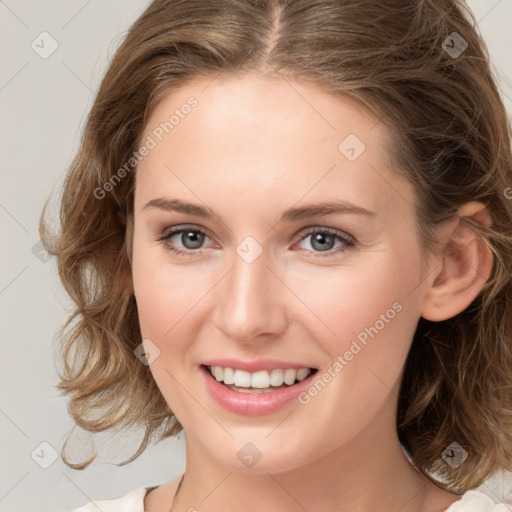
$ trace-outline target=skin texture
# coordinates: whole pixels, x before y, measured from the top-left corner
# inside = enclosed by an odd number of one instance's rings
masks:
[[[395,423],[398,390],[404,364],[420,315],[433,320],[447,319],[467,307],[487,280],[492,264],[491,254],[457,218],[439,227],[440,254],[427,264],[417,236],[413,186],[394,171],[384,145],[389,129],[354,99],[335,97],[310,84],[259,75],[199,78],[167,94],[148,119],[144,139],[192,96],[199,102],[141,161],[136,174],[132,278],[143,338],[151,341],[161,352],[149,367],[161,392],[186,430],[186,475],[173,510],[259,510],[287,512],[307,510],[344,511],[440,511],[461,497],[437,488],[410,465],[399,446]],[[326,371],[358,336],[397,304],[402,307],[307,405],[295,401],[275,413],[248,417],[226,411],[208,395],[197,365],[212,357],[229,357],[250,360],[266,357],[281,359]],[[371,211],[375,214],[335,213],[279,222],[284,209],[340,199]],[[143,205],[156,198],[178,199],[212,209],[217,215],[210,219]],[[148,494],[145,505],[148,511],[169,510],[178,483],[176,479]],[[313,226],[318,231],[329,228],[356,240],[352,248],[337,240],[323,252],[305,231]],[[158,240],[171,227],[185,226],[207,233],[200,249],[189,249],[179,234],[164,242]],[[365,150],[352,162],[337,147],[351,133],[364,142]],[[249,264],[235,250],[250,235],[263,252]],[[236,455],[249,440],[261,453],[261,459],[249,469]],[[488,225],[490,221],[482,204],[469,202],[460,213]],[[177,255],[167,248],[173,244],[180,249],[194,251],[194,255]]]

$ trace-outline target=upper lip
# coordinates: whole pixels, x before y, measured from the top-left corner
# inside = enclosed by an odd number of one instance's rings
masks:
[[[238,359],[228,358],[220,358],[218,359],[210,359],[202,362],[201,364],[207,366],[212,366],[229,367],[234,369],[238,369],[253,373],[258,371],[265,370],[269,371],[275,369],[290,369],[311,368],[313,367],[307,364],[296,363],[274,359],[259,359],[250,361],[246,361]]]

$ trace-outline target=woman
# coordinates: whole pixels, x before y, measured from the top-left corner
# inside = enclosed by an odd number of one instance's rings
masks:
[[[93,431],[139,426],[145,429],[146,438],[132,459],[141,454],[155,435],[161,439],[186,431],[186,473],[162,485],[137,489],[122,498],[97,506],[154,512],[206,510],[335,511],[378,510],[411,512],[509,510],[473,489],[499,469],[512,470],[512,393],[509,376],[512,363],[512,227],[510,125],[491,73],[486,49],[462,3],[442,0],[374,2],[291,0],[155,0],[133,25],[110,65],[89,116],[79,151],[68,173],[61,201],[61,230],[54,238],[41,223],[41,235],[59,263],[60,277],[77,306],[62,337],[65,366],[59,388],[71,396],[70,411],[78,426]],[[62,458],[71,467],[83,469],[95,458],[76,464]],[[76,512],[97,509],[93,502]]]

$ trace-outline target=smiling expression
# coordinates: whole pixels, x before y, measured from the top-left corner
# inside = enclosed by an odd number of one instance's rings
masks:
[[[399,379],[420,314],[422,294],[422,252],[416,233],[413,188],[407,180],[394,171],[384,144],[388,128],[356,100],[332,95],[312,85],[253,75],[195,80],[169,93],[156,107],[146,124],[144,140],[192,95],[199,102],[142,160],[137,170],[134,206],[133,281],[142,335],[161,351],[150,367],[161,392],[191,438],[197,439],[205,451],[224,465],[244,469],[236,453],[249,439],[264,455],[265,469],[276,471],[296,467],[346,445],[374,422],[392,423]],[[298,386],[312,399],[305,403],[293,398],[274,408],[252,408],[248,401],[269,400],[274,393],[252,394],[227,390],[204,365],[256,371],[289,365],[317,370]],[[239,398],[246,413],[225,406],[215,393],[221,388]],[[332,377],[314,392],[307,391],[328,372]]]

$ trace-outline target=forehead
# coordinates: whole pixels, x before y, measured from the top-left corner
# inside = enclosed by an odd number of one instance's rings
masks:
[[[198,78],[169,92],[156,106],[146,124],[142,140],[152,139],[156,145],[140,163],[137,172],[136,202],[150,199],[158,192],[178,193],[197,200],[199,192],[208,195],[214,190],[219,203],[245,197],[247,201],[272,201],[270,194],[277,189],[283,206],[303,199],[308,201],[344,199],[373,210],[410,209],[412,189],[407,181],[391,169],[391,161],[384,144],[390,135],[387,127],[359,101],[348,96],[335,96],[312,84],[263,75],[222,76]]]

